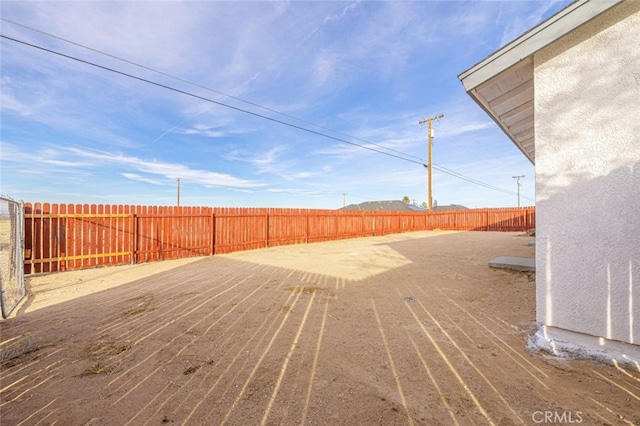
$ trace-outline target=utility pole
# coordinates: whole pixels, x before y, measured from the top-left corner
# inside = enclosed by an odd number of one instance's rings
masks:
[[[422,125],[426,123],[428,126],[428,165],[424,165],[428,170],[428,210],[430,213],[432,210],[432,146],[432,141],[434,136],[433,125],[433,120],[438,120],[444,117],[444,114],[441,113],[436,116],[425,119],[420,120],[418,124]]]
[[[177,184],[177,205],[179,208],[180,204],[180,178],[176,178]]]
[[[519,175],[517,176],[512,176],[512,178],[516,179],[517,185],[518,203],[518,208],[520,208],[520,195],[521,179],[522,179],[526,176],[524,175]]]

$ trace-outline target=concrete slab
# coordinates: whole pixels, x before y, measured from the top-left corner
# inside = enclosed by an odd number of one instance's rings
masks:
[[[489,266],[494,268],[507,269],[519,271],[530,272],[535,272],[535,259],[524,258],[514,257],[498,257],[489,262]]]

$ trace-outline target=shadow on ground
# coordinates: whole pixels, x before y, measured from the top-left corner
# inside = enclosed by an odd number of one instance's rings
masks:
[[[535,424],[541,413],[551,412],[589,424],[639,424],[640,374],[581,361],[565,361],[526,352],[526,336],[533,330],[535,285],[527,274],[490,269],[486,263],[498,255],[534,257],[527,238],[507,233],[468,232],[390,239],[361,239],[362,248],[337,242],[259,250],[248,257],[214,256],[121,286],[34,311],[2,323],[1,411],[4,424],[135,425],[167,423],[192,424],[496,424]],[[326,254],[307,253],[323,265],[319,270],[311,258],[290,267],[274,266],[273,258],[298,259],[302,250],[324,250]],[[368,262],[376,273],[348,276],[349,268],[367,268]],[[386,252],[389,267],[379,268]]]

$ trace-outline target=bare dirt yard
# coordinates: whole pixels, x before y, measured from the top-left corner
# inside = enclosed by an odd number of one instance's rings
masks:
[[[162,424],[229,425],[396,425],[494,425],[568,423],[592,425],[640,425],[640,372],[586,361],[566,360],[527,351],[527,337],[535,328],[535,282],[530,274],[491,269],[487,262],[498,256],[534,257],[535,248],[526,244],[533,239],[512,233],[468,232],[419,232],[405,234],[265,249],[189,260],[54,274],[29,278],[29,297],[11,318],[1,322],[0,424],[4,425],[158,425]]]

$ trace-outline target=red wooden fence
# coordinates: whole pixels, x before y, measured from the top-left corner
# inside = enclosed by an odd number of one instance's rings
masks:
[[[535,207],[441,211],[429,213],[414,212],[360,211],[296,209],[133,206],[113,205],[72,205],[40,203],[25,203],[25,274],[82,269],[103,266],[129,264],[216,254],[274,246],[306,243],[434,229],[451,230],[522,231],[535,228]]]

